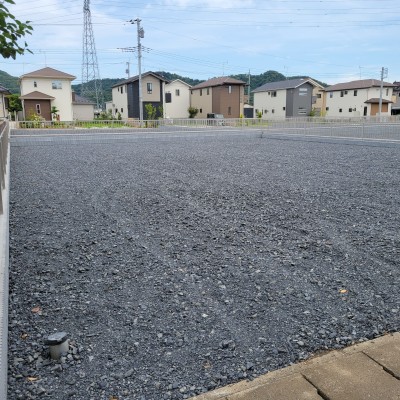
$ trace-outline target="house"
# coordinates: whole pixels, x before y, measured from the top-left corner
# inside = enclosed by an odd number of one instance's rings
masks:
[[[191,85],[188,84],[179,79],[177,79],[170,82],[165,85],[165,97],[164,114],[166,118],[188,118],[188,109],[190,106],[190,93]]]
[[[58,110],[57,115],[57,119],[61,121],[72,121],[73,117],[72,94],[71,83],[76,77],[72,75],[59,71],[49,67],[44,68],[25,74],[20,77],[21,98],[23,107],[24,118],[28,120],[30,116],[36,114],[48,121],[52,121],[52,106]]]
[[[240,80],[228,77],[216,77],[201,83],[191,88],[191,106],[197,108],[199,111],[196,118],[207,118],[207,114],[215,113],[224,115],[225,118],[239,118],[244,113],[244,92],[246,83]]]
[[[310,115],[313,108],[313,98],[315,105],[318,91],[324,87],[309,78],[301,78],[267,83],[258,88],[253,91],[254,97],[254,107],[257,114],[261,113],[263,119],[274,117],[302,117]]]
[[[392,99],[393,104],[391,106],[391,114],[394,115],[400,115],[400,82],[393,82],[394,86],[393,90]]]
[[[9,90],[4,87],[0,85],[0,120],[8,118],[8,109],[7,111],[8,104],[8,100],[6,96],[11,94],[11,92]]]
[[[83,97],[78,95],[72,90],[72,98],[73,118],[74,120],[87,121],[93,120],[95,115],[95,111],[96,103]]]
[[[122,119],[133,118],[140,118],[139,103],[139,76],[136,76],[119,82],[112,87],[112,115],[116,117],[120,115]],[[146,72],[141,75],[141,80],[143,112],[144,119],[147,119],[146,110],[146,105],[150,104],[157,109],[156,117],[163,117],[165,85],[168,81],[163,77],[152,72]]]
[[[325,88],[326,96],[326,115],[330,117],[348,117],[371,116],[379,115],[379,105],[381,89],[381,81],[374,79],[366,79],[336,84]],[[387,82],[383,82],[382,101],[382,115],[391,115],[392,96],[394,85]]]

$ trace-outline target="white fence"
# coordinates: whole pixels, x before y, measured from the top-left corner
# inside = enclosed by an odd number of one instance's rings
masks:
[[[7,363],[8,337],[8,289],[9,255],[9,170],[9,135],[10,131],[8,122],[2,122],[0,125],[0,177],[1,181],[0,188],[0,275],[0,399],[7,399],[7,377],[8,367]]]
[[[161,133],[174,132],[183,132],[209,130],[229,130],[267,133],[278,134],[283,133],[287,134],[311,136],[320,136],[368,139],[400,140],[400,116],[384,116],[386,117],[345,118],[311,117],[280,119],[247,119],[243,118],[233,119],[171,119],[145,120],[141,122],[137,120],[112,120],[108,121],[100,120],[88,121],[52,122],[21,121],[13,123],[12,135],[33,135],[40,129],[40,134],[44,134],[43,130],[52,134],[63,133],[67,130],[72,134],[79,133],[112,132],[157,132]]]

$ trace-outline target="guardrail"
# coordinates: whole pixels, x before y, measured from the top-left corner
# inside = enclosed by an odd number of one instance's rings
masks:
[[[9,138],[10,130],[8,121],[0,122],[0,190],[1,194],[0,199],[1,206],[0,219],[0,399],[7,399],[7,379],[8,365],[7,361],[8,341],[8,288],[9,266],[9,175]]]

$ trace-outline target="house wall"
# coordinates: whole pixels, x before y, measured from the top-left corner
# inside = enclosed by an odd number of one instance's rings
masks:
[[[121,114],[121,118],[123,119],[127,119],[128,117],[128,97],[127,93],[128,89],[128,85],[124,84],[126,85],[121,85],[117,87],[113,87],[112,90],[112,113],[114,117],[117,117],[119,112]]]
[[[212,112],[214,113],[223,114],[225,118],[239,118],[242,113],[243,115],[244,97],[244,90],[243,86],[239,85],[224,85],[220,86],[213,87],[212,94]]]
[[[40,113],[39,115],[45,119],[47,121],[51,121],[52,118],[51,113],[51,101],[49,100],[24,100],[24,105],[25,119],[28,119],[30,115],[35,114],[37,114],[37,105],[39,105],[40,109]],[[71,119],[67,121],[71,121],[73,119]],[[61,121],[61,117],[60,115],[60,119]]]
[[[0,93],[0,119],[4,119],[8,117],[8,112],[6,108],[6,102],[4,93]]]
[[[367,107],[367,116],[376,115],[376,108],[370,106],[372,105],[364,102],[372,98],[380,98],[380,87],[371,87],[373,88],[357,89],[357,95],[354,95],[355,89],[348,89],[346,95],[346,91],[343,91],[343,98],[341,95],[341,91],[337,91],[327,92],[326,99],[326,104],[327,110],[326,115],[332,117],[358,117],[364,115],[364,107]],[[382,98],[391,101],[393,89],[384,87]],[[382,105],[382,115],[390,115],[391,111],[390,103],[386,109]]]
[[[317,116],[322,115],[325,113],[326,101],[326,93],[323,88],[318,87],[314,87],[313,90],[313,98],[312,109],[315,110]]]
[[[86,121],[90,121],[94,119],[94,105],[78,104],[74,104],[73,107],[73,116],[74,120]]]
[[[262,111],[262,119],[267,119],[273,117],[281,117],[281,118],[286,116],[286,90],[279,90],[275,91],[258,92],[254,93],[254,101],[255,117],[257,117],[257,112]],[[272,97],[274,92],[276,92],[276,97]]]
[[[201,89],[191,90],[190,101],[191,106],[197,108],[199,111],[196,118],[207,118],[207,114],[213,112],[213,99],[212,95],[214,88],[205,88]],[[217,113],[217,111],[214,112]]]
[[[151,75],[150,75],[143,78],[142,79],[142,93],[143,101],[145,102],[158,103],[162,103],[162,81]],[[150,94],[147,89],[147,85],[148,83],[152,85],[152,89]]]
[[[188,111],[187,111],[190,106],[190,87],[186,84],[182,82],[178,81],[174,81],[165,85],[165,94],[170,93],[171,97],[171,102],[169,103],[165,102],[164,109],[166,118],[188,118]],[[179,90],[179,95],[176,94],[176,90]]]
[[[312,107],[312,100],[313,86],[307,82],[296,88],[292,89],[287,89],[286,98],[286,117],[304,117],[310,115]]]
[[[51,101],[51,106],[55,106],[59,110],[58,114],[61,121],[73,121],[72,102],[72,96],[71,81],[67,79],[53,78],[30,78],[22,78],[20,84],[22,96],[32,92],[37,91],[46,94],[55,98],[55,99]],[[54,89],[52,83],[55,82],[60,83],[61,88]],[[28,115],[25,110],[25,119]]]

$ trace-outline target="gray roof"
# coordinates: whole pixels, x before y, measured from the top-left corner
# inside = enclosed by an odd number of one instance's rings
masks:
[[[361,89],[373,87],[380,87],[381,83],[381,81],[380,80],[372,79],[366,79],[362,80],[359,80],[342,83],[337,84],[329,86],[324,90],[328,92],[333,91],[350,90],[357,89]],[[391,83],[387,82],[383,82],[383,86],[386,87],[394,87],[396,86]]]
[[[9,94],[11,94],[11,92],[6,88],[1,85],[0,86],[0,93]]]
[[[56,98],[38,91],[35,91],[19,97],[20,99],[31,100],[52,100]]]
[[[271,82],[267,83],[259,87],[252,91],[253,93],[260,92],[279,90],[293,89],[298,87],[306,83],[312,84],[309,79],[303,78],[298,78],[300,79],[284,80],[285,81]]]
[[[75,97],[72,103],[72,104],[77,105],[95,105],[96,103],[91,100],[88,99],[76,94],[75,92],[74,97]]]
[[[227,85],[246,85],[246,82],[234,78],[228,77],[216,77],[203,82],[192,87],[193,90],[200,89],[209,87],[213,87]]]
[[[125,80],[123,80],[112,86],[112,88],[116,87],[130,83],[137,81],[139,78],[139,76],[137,75],[135,76]],[[168,82],[168,80],[163,77],[162,76],[150,71],[151,72],[148,72],[141,74],[142,78],[147,76],[151,75],[160,80],[166,82]]]

